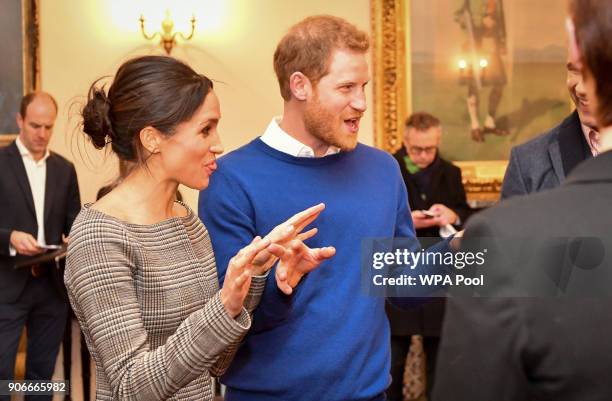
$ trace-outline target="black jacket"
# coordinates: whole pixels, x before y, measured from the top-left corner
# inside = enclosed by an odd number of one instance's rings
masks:
[[[575,111],[558,125],[546,133],[538,136],[524,143],[512,148],[502,187],[501,198],[505,199],[513,196],[526,194],[554,188],[560,185],[576,166],[583,161],[591,158],[592,154],[583,133],[578,113]]]
[[[559,401],[612,401],[612,387],[609,382],[612,363],[612,276],[610,269],[612,265],[612,214],[610,210],[612,195],[612,150],[579,164],[560,187],[532,195],[510,199],[471,218],[467,226],[462,245],[472,238],[493,238],[498,245],[487,253],[499,253],[499,261],[508,263],[508,268],[498,271],[488,290],[508,294],[519,278],[525,283],[555,284],[551,292],[538,296],[516,298],[510,297],[450,298],[448,302],[441,345],[438,358],[434,401],[514,401],[518,400]],[[546,244],[560,240],[565,245],[549,253]],[[578,238],[591,239],[575,248]],[[594,241],[602,245],[581,247]],[[529,264],[515,263],[521,257]],[[547,280],[549,276],[563,279],[559,281]]]
[[[411,210],[419,210],[428,209],[434,204],[438,203],[443,204],[458,214],[463,225],[472,211],[467,203],[466,196],[462,181],[461,170],[456,166],[440,157],[436,163],[436,168],[432,170],[429,182],[428,190],[422,191],[419,187],[413,175],[408,172],[405,166],[404,158],[407,154],[403,145],[393,156],[398,162],[402,176],[408,191],[408,198]],[[439,237],[439,230],[436,226],[432,228],[420,229],[416,231],[418,237]]]
[[[443,204],[457,213],[463,225],[473,211],[467,203],[465,191],[462,183],[461,170],[456,166],[440,157],[436,161],[436,167],[432,169],[428,189],[424,197],[414,177],[406,169],[404,159],[406,152],[404,146],[393,155],[399,164],[400,170],[407,188],[409,202],[411,210],[429,209],[435,203]],[[440,334],[444,310],[444,299],[432,299],[420,307],[409,310],[402,310],[388,303],[386,309],[391,328],[391,334],[398,336],[417,334],[421,334],[429,336],[436,336]],[[418,237],[439,237],[439,227],[415,230]],[[457,225],[457,229],[461,229],[461,225]]]
[[[21,255],[11,257],[9,253],[10,235],[13,230],[26,232],[31,234],[36,238],[38,230],[32,194],[23,161],[15,142],[0,150],[0,303],[7,303],[14,302],[19,296],[24,287],[29,275],[29,268],[14,269],[15,264],[27,261],[28,257]],[[79,191],[75,168],[71,163],[59,155],[52,152],[47,160],[44,209],[45,229],[45,236],[47,244],[62,244],[62,235],[68,235],[73,222],[81,207]],[[55,282],[64,283],[60,271],[53,271]]]

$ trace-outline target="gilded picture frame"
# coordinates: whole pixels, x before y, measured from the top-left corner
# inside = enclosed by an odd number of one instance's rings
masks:
[[[19,132],[16,123],[16,115],[19,109],[20,101],[23,95],[40,87],[39,33],[38,10],[38,0],[5,0],[3,4],[3,11],[0,17],[0,29],[3,39],[0,43],[0,51],[2,55],[0,59],[0,117],[0,146],[5,146],[14,140]]]
[[[563,83],[565,79],[565,53],[562,24],[563,10],[543,18],[541,6],[536,7],[527,15],[525,1],[504,4],[502,0],[495,1],[507,14],[509,50],[503,61],[508,69],[508,87],[500,107],[500,124],[510,122],[508,136],[488,135],[477,142],[470,132],[468,98],[465,82],[461,82],[461,63],[455,51],[463,40],[458,21],[458,10],[450,5],[470,4],[470,1],[437,0],[417,3],[410,0],[370,0],[374,98],[374,112],[375,146],[393,153],[402,145],[403,122],[412,111],[428,111],[440,117],[443,127],[443,156],[461,167],[468,199],[473,206],[487,206],[498,200],[509,154],[510,148],[531,138],[552,127],[570,111]],[[537,41],[530,39],[530,29],[542,25],[548,26],[549,36],[540,35]],[[546,76],[539,79],[536,85],[520,73],[527,69],[530,74],[535,70],[544,72]],[[490,90],[484,91],[480,111],[483,115],[489,100],[486,96]],[[532,18],[540,17],[541,24],[524,24],[528,16]],[[451,47],[448,42],[442,43],[445,37],[454,41]],[[465,124],[464,132],[458,130],[459,124]],[[526,93],[524,87],[530,87],[533,93]],[[560,24],[559,35],[554,34]],[[526,124],[519,125],[517,118]],[[438,64],[426,64],[432,60]],[[472,0],[472,6],[479,2]]]
[[[407,101],[408,97],[403,88],[411,84],[406,76],[406,36],[404,15],[405,5],[403,0],[371,0],[371,25],[374,107],[374,142],[375,146],[392,153],[401,146],[403,131],[402,123],[411,108]]]

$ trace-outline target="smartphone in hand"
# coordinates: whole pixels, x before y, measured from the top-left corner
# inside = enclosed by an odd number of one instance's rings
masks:
[[[437,215],[432,212],[427,210],[426,210],[421,210],[422,213],[426,216],[425,218],[429,219],[437,217],[435,216]]]
[[[37,246],[42,249],[49,250],[57,250],[61,248],[63,246],[59,245],[44,245],[38,244]]]

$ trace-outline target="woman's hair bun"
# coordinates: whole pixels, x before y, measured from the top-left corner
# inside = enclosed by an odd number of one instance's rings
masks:
[[[109,141],[107,137],[112,141],[113,134],[112,130],[112,126],[109,115],[110,107],[110,102],[105,92],[103,87],[97,88],[94,83],[90,88],[87,101],[81,112],[83,120],[83,130],[90,138],[94,146],[98,149],[104,148]]]

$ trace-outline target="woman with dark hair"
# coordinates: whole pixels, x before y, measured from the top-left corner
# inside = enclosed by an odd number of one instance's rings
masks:
[[[256,237],[231,260],[220,290],[213,252],[207,230],[188,206],[174,199],[179,183],[198,190],[206,187],[216,167],[215,157],[222,152],[217,130],[221,110],[211,81],[185,64],[169,57],[147,56],[128,61],[120,67],[107,93],[93,84],[82,112],[83,129],[97,149],[109,144],[121,161],[132,163],[132,168],[113,190],[94,204],[85,206],[75,221],[70,236],[65,281],[72,306],[80,323],[96,367],[96,400],[212,400],[211,375],[223,374],[251,322],[251,314],[258,303],[264,288],[268,271],[277,260],[276,279],[280,289],[287,293],[287,276],[292,283],[335,253],[333,247],[310,249],[301,241],[314,235],[317,230],[301,231],[316,218],[324,206],[318,205],[297,214],[277,227],[263,239]]]

